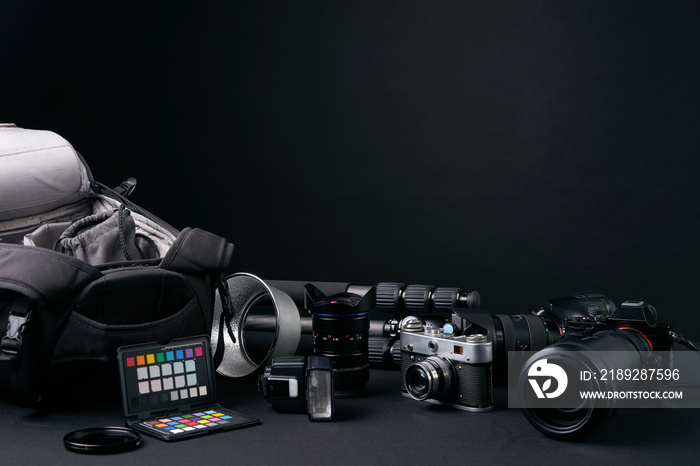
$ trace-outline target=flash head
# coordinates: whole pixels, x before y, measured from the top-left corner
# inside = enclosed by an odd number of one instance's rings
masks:
[[[334,401],[332,364],[330,358],[319,356],[309,356],[308,360],[302,356],[284,356],[273,359],[271,364],[265,368],[264,374],[260,378],[260,390],[276,411],[290,413],[307,413],[310,421],[331,421],[334,413]]]

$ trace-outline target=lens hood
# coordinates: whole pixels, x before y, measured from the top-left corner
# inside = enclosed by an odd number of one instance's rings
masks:
[[[221,375],[236,378],[247,376],[268,364],[274,357],[293,355],[298,347],[301,335],[301,323],[299,311],[294,302],[288,295],[268,285],[257,276],[246,273],[237,273],[227,278],[231,311],[224,309],[219,294],[216,295],[214,310],[211,339],[212,349],[215,359],[222,358],[216,370]],[[244,330],[246,318],[253,307],[263,298],[269,298],[274,309],[275,317],[275,328],[271,345],[264,358],[258,362],[252,358],[246,346]]]

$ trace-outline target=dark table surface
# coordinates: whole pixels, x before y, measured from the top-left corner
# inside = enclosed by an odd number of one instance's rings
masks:
[[[48,409],[26,408],[0,401],[2,447],[1,464],[191,464],[196,465],[213,462],[217,464],[417,464],[557,464],[697,464],[700,459],[700,411],[695,409],[635,409],[621,410],[586,439],[574,442],[553,440],[542,435],[531,426],[519,410],[507,408],[506,390],[501,387],[495,390],[495,409],[487,413],[471,413],[412,400],[400,395],[400,371],[372,369],[367,391],[362,397],[336,399],[337,421],[311,423],[305,415],[276,413],[257,390],[255,378],[240,380],[218,379],[219,400],[222,405],[261,420],[262,425],[169,443],[143,435],[143,445],[135,451],[99,456],[73,453],[63,447],[63,436],[73,430],[106,425],[124,425],[120,401],[115,399],[61,405]]]

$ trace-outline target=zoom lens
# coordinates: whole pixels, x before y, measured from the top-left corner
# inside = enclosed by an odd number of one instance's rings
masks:
[[[453,383],[455,377],[453,365],[449,360],[435,356],[431,356],[422,361],[411,364],[405,371],[404,380],[408,394],[413,398],[420,401],[428,399],[440,399],[446,397],[452,389]]]
[[[493,368],[495,377],[502,378],[506,376],[508,356],[508,351],[538,351],[562,339],[560,328],[556,321],[545,316],[529,314],[492,314],[485,311],[455,307],[452,322],[457,324],[466,334],[473,333],[483,333],[488,334],[493,342]],[[474,325],[475,329],[469,328]]]
[[[493,317],[496,337],[495,342],[494,360],[495,366],[501,370],[506,367],[507,356],[509,351],[538,351],[545,348],[561,339],[561,330],[555,322],[536,315],[518,314],[514,315],[497,315]]]
[[[601,381],[601,377],[591,377],[586,381],[574,375],[585,373],[599,374],[619,369],[639,370],[644,367],[651,353],[648,341],[640,332],[630,329],[620,329],[600,332],[592,336],[584,338],[569,337],[533,355],[523,367],[518,378],[518,390],[524,404],[523,413],[530,423],[542,433],[555,438],[572,438],[584,436],[613,415],[616,401],[607,399],[591,399],[580,401],[575,405],[562,405],[560,399],[545,400],[552,407],[542,407],[542,396],[535,397],[532,389],[533,385],[531,368],[541,361],[550,366],[555,365],[560,367],[565,373],[573,375],[568,377],[567,391],[571,393],[590,392],[624,391],[632,389],[638,383],[634,381],[610,379]]]

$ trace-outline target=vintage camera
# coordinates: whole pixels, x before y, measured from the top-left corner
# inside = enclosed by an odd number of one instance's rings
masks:
[[[303,356],[284,356],[274,358],[269,366],[265,368],[264,373],[259,380],[259,389],[277,412],[296,413],[308,413],[310,421],[329,421],[333,419],[334,408],[332,364],[330,358],[319,356],[309,356],[308,360]]]
[[[401,355],[402,391],[413,399],[454,406],[460,409],[477,412],[488,411],[493,408],[492,381],[492,343],[482,334],[456,335],[451,332],[450,326],[437,328],[423,322],[418,317],[409,316],[402,323],[400,339]]]

